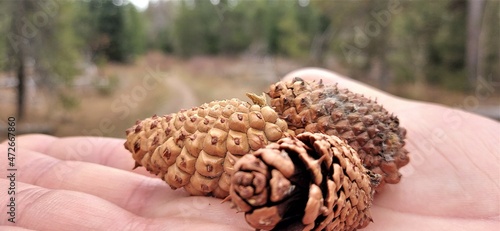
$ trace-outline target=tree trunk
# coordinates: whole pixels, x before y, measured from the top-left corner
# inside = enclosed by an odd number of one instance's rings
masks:
[[[17,59],[15,65],[15,69],[18,82],[17,89],[17,119],[22,120],[25,115],[25,79],[26,81],[25,62],[26,61],[25,54],[26,50],[24,46],[25,46],[25,42],[23,41],[18,43],[18,47],[16,53]],[[25,15],[25,1],[14,2],[14,8],[16,8],[13,15],[13,30],[17,35],[22,36],[22,20]]]
[[[470,83],[475,86],[477,79],[478,67],[478,63],[479,41],[481,29],[481,25],[484,9],[485,4],[485,0],[469,0],[467,7],[467,40],[466,45],[467,49],[466,60],[466,64],[468,72],[468,78]]]
[[[18,80],[17,93],[18,93],[17,98],[17,119],[21,121],[24,117],[25,113],[25,82],[26,78],[25,73],[25,67],[24,63],[25,61],[24,57],[23,52],[19,52],[18,56],[17,71],[16,69],[17,73],[16,75]]]

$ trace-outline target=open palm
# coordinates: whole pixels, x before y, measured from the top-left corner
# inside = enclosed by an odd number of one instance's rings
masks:
[[[123,146],[124,140],[110,138],[84,137],[59,138],[43,135],[27,135],[18,137],[17,146],[16,226],[34,230],[252,230],[244,220],[243,215],[230,208],[230,203],[221,204],[221,199],[202,197],[190,197],[181,190],[174,191],[162,181],[149,174],[143,169],[130,170],[134,162]],[[322,79],[326,82],[338,82],[340,86],[376,99],[400,118],[401,125],[408,130],[406,147],[410,153],[411,162],[401,170],[404,176],[398,185],[387,185],[382,192],[376,195],[372,212],[374,223],[363,230],[499,230],[500,223],[500,123],[462,111],[436,105],[400,99],[331,73],[316,69],[304,69],[289,74],[286,78],[299,77],[306,79]],[[6,214],[9,198],[4,194],[0,198],[0,214]],[[0,220],[0,229],[23,230],[14,227],[6,218]],[[9,186],[9,179],[1,178],[0,186],[5,191]],[[7,150],[7,145],[2,143],[0,150]],[[6,163],[2,160],[1,169],[6,169]]]

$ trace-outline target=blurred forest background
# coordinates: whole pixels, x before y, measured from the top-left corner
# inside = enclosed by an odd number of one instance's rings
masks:
[[[288,72],[302,67],[313,66],[326,68],[403,97],[441,103],[476,112],[499,120],[500,110],[500,1],[494,0],[377,0],[162,0],[42,0],[0,0],[0,126],[3,132],[8,116],[17,116],[18,132],[41,132],[59,135],[91,135],[123,137],[123,131],[138,119],[157,114],[165,114],[213,100],[234,97],[244,98],[245,92],[261,92]]]

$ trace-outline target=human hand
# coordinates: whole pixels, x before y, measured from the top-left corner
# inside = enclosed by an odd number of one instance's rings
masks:
[[[17,155],[16,164],[17,168],[16,203],[16,226],[31,230],[103,230],[209,230],[244,230],[248,227],[242,216],[238,216],[235,210],[231,209],[229,203],[222,204],[220,199],[206,197],[190,197],[182,190],[173,191],[166,183],[141,169],[132,170],[134,163],[129,152],[123,148],[123,139],[88,137],[77,137],[59,138],[43,135],[24,135],[17,138]],[[9,198],[4,193],[0,198],[2,220],[0,220],[0,230],[10,230],[12,223],[8,222],[6,216],[8,209]],[[6,191],[10,182],[3,177],[0,181],[0,187]],[[0,146],[0,150],[8,150],[4,142]],[[2,169],[7,169],[6,162],[2,160]]]
[[[134,161],[123,147],[123,140],[119,139],[91,137],[79,137],[59,138],[42,135],[25,135],[17,138],[17,146],[16,227],[37,230],[252,230],[246,223],[242,214],[231,208],[228,202],[221,205],[221,200],[207,197],[190,197],[182,190],[173,191],[162,181],[149,174],[142,168],[131,171]],[[381,104],[400,118],[401,125],[408,130],[407,148],[410,153],[411,163],[402,169],[403,177],[398,185],[386,185],[382,192],[376,195],[372,212],[374,223],[363,230],[490,230],[500,227],[500,211],[499,138],[497,133],[500,129],[499,123],[468,113],[440,106],[400,99],[331,73],[315,69],[307,69],[290,73],[286,78],[298,76],[307,79],[322,79],[370,97],[376,97]],[[0,199],[0,214],[7,214],[8,197],[4,194]],[[1,178],[0,187],[6,190],[10,180]],[[0,230],[12,224],[5,219],[1,219]],[[8,150],[5,142],[0,145],[0,150]],[[2,169],[6,169],[6,163],[2,161]]]
[[[297,76],[306,79],[322,79],[327,82],[338,83],[340,87],[377,99],[388,111],[398,116],[401,126],[407,129],[406,148],[409,152],[410,163],[399,171],[403,174],[401,182],[395,185],[386,184],[382,192],[376,194],[371,212],[374,222],[362,230],[500,230],[500,123],[477,115],[443,106],[398,98],[330,72],[318,69],[304,69],[288,74],[285,78],[290,79]]]

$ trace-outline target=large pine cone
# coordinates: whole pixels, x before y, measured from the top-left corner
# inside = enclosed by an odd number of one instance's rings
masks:
[[[357,151],[365,167],[384,177],[376,190],[380,190],[385,183],[399,183],[401,175],[397,170],[407,164],[409,160],[406,148],[404,150],[406,130],[399,126],[398,118],[387,112],[383,107],[372,100],[351,92],[346,89],[340,89],[335,85],[327,85],[320,82],[308,82],[296,77],[291,81],[282,81],[270,86],[268,94],[271,98],[271,105],[283,119],[287,121],[290,130],[294,130],[296,135],[303,132],[321,133],[338,136],[346,140],[349,145]]]
[[[353,230],[367,226],[372,221],[369,209],[372,203],[374,191],[372,188],[380,183],[380,175],[372,173],[363,166],[355,150],[337,137],[318,133],[314,134],[306,132],[294,138],[284,138],[240,159],[235,165],[235,172],[231,179],[230,196],[237,209],[244,212],[247,222],[256,229],[279,230]]]
[[[184,187],[191,195],[212,195],[219,198],[228,196],[231,175],[234,171],[234,164],[240,157],[288,135],[286,122],[278,118],[277,113],[264,103],[252,104],[236,99],[231,100],[215,101],[194,108],[163,116],[154,116],[138,122],[126,131],[127,135],[127,140],[124,145],[133,155],[137,167],[143,166],[152,173],[160,176],[174,189]],[[252,99],[258,99],[255,95]]]

